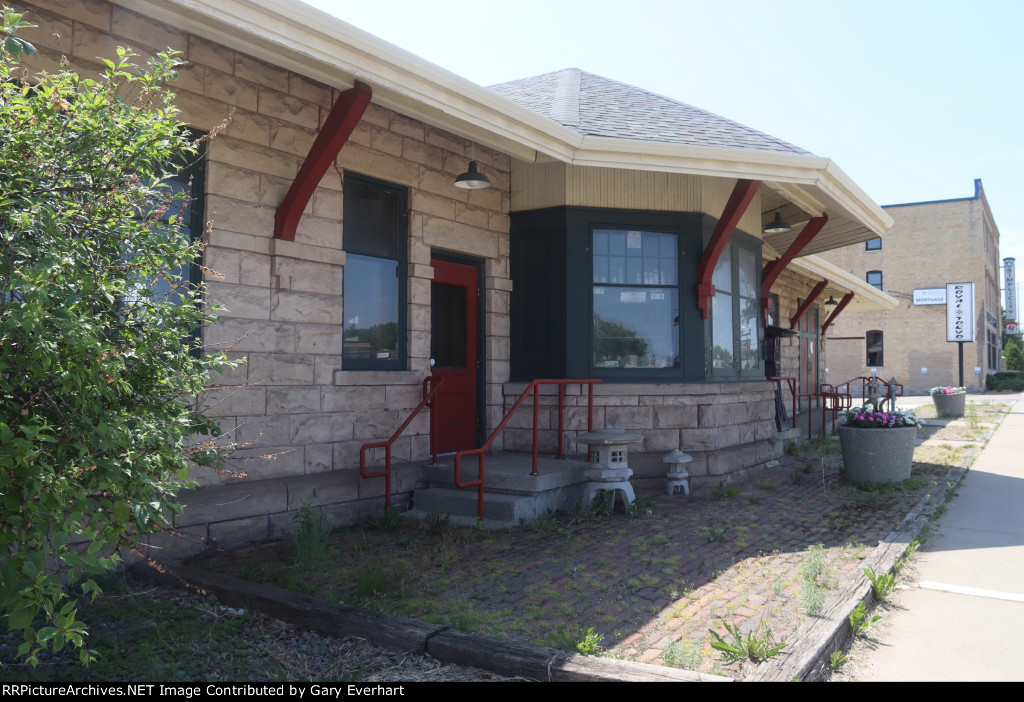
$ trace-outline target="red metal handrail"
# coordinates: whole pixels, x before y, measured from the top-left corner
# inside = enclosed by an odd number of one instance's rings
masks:
[[[385,507],[391,507],[391,446],[404,431],[424,407],[430,408],[430,424],[429,429],[430,447],[433,463],[437,464],[436,432],[433,414],[434,398],[445,379],[434,376],[428,376],[423,380],[422,389],[423,398],[405,421],[392,435],[388,440],[366,444],[360,447],[360,475],[364,478],[385,477]],[[385,448],[385,466],[383,470],[372,473],[366,473],[366,451],[376,448]]]
[[[563,458],[563,442],[564,386],[570,384],[588,385],[588,432],[593,430],[593,386],[602,382],[598,379],[534,379],[524,390],[517,401],[483,444],[479,448],[463,450],[456,453],[454,461],[454,485],[459,488],[477,487],[478,497],[478,519],[483,519],[484,473],[485,453],[532,391],[534,396],[533,405],[533,420],[532,475],[538,475],[537,461],[538,457],[539,386],[544,385],[558,385],[558,449],[557,458]],[[461,482],[461,461],[463,456],[476,455],[478,459],[478,474],[476,480]]]
[[[890,406],[889,410],[893,409],[897,397],[902,397],[904,392],[904,386],[894,380],[889,381],[873,376],[859,376],[851,379],[837,385],[837,388],[846,387],[848,394],[851,391],[850,386],[860,381],[860,391],[862,402],[866,402],[868,396],[866,392],[867,386],[873,379],[878,382],[880,386],[885,388],[886,392],[883,398],[889,401]]]
[[[835,429],[836,419],[838,412],[852,407],[852,397],[850,393],[848,384],[838,386],[834,386],[830,384],[823,384],[819,386],[819,393],[822,398],[822,434],[824,437],[825,431],[826,411],[831,413],[832,434],[835,434]],[[846,388],[845,392],[839,388]]]

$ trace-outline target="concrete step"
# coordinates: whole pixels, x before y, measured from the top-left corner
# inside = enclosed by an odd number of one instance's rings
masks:
[[[584,481],[583,472],[592,465],[578,459],[558,459],[548,456],[538,456],[538,475],[532,475],[532,456],[528,454],[510,453],[486,454],[484,466],[485,476],[485,489],[487,493],[530,495],[564,488]],[[424,465],[422,478],[432,487],[454,487],[454,460],[451,455],[440,459],[439,465]],[[478,460],[474,455],[462,460],[460,467],[462,482],[475,480],[478,474]]]
[[[475,488],[463,489],[434,487],[414,492],[414,507],[416,511],[477,518],[477,492]],[[509,495],[485,494],[484,501],[484,515],[485,519],[509,525],[516,525],[536,517],[533,497]]]
[[[578,503],[583,496],[585,481],[583,473],[590,464],[579,460],[538,457],[538,476],[530,475],[532,467],[532,456],[528,454],[501,453],[486,455],[485,470],[484,518],[487,526],[515,526]],[[452,457],[447,457],[447,461],[435,466],[424,466],[423,476],[428,488],[415,491],[413,498],[414,512],[446,514],[458,519],[477,519],[477,491],[476,487],[461,489],[454,487],[454,465]],[[461,477],[463,481],[476,480],[478,462],[474,456],[461,463]]]

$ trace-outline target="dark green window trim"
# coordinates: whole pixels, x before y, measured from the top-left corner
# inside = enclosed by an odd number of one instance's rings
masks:
[[[344,370],[405,370],[407,366],[407,293],[408,190],[404,187],[346,171],[344,176],[343,193],[344,202],[342,240],[346,256],[343,278],[343,347],[342,366]]]
[[[511,300],[511,377],[515,382],[537,378],[601,378],[611,382],[642,383],[700,382],[705,380],[704,324],[696,300],[696,271],[703,243],[713,232],[715,221],[699,213],[686,213],[574,207],[558,207],[512,214],[510,267],[513,281]],[[678,337],[679,367],[594,368],[594,274],[593,231],[608,230],[669,233],[677,236]]]
[[[712,311],[706,326],[708,377],[712,379],[745,378],[763,377],[763,330],[760,309],[760,295],[762,264],[761,252],[762,242],[755,237],[738,232],[731,237],[715,271],[716,294],[712,299]],[[724,337],[723,344],[716,339],[716,329],[719,336]]]

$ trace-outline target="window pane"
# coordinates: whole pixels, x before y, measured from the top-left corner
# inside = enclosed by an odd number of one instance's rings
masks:
[[[755,369],[759,367],[759,353],[758,322],[757,318],[758,310],[757,300],[746,298],[740,298],[740,363],[741,369]]]
[[[345,315],[343,341],[343,358],[363,360],[398,360],[399,323],[399,286],[397,261],[363,256],[349,253],[347,259],[344,274],[343,293]]]
[[[882,238],[875,238],[867,241],[865,246],[866,250],[881,250],[882,246]]]
[[[156,232],[169,241],[186,239],[193,242],[201,233],[191,231],[192,218],[191,209],[196,206],[189,196],[189,183],[183,176],[163,181],[161,186],[153,190],[147,207],[139,209],[138,215],[154,222],[159,221],[164,226],[154,227]],[[165,302],[176,306],[182,304],[182,297],[193,282],[193,263],[181,263],[171,266],[165,261],[166,269],[161,275],[138,281],[138,288],[125,298],[135,305],[147,298],[160,303]],[[150,258],[145,252],[134,249],[129,241],[129,246],[122,254],[122,259],[129,264],[142,258]],[[177,219],[171,224],[172,216]]]
[[[440,368],[465,368],[467,361],[466,357],[467,337],[466,298],[466,287],[455,285],[432,282],[431,287],[431,356]]]
[[[399,240],[402,230],[401,210],[402,191],[380,185],[365,183],[351,177],[345,187],[343,247],[347,252],[382,258],[399,258]]]
[[[342,244],[347,255],[343,273],[343,361],[348,369],[399,369],[404,365],[405,313],[405,237],[407,233],[407,194],[404,188],[352,174],[344,175]]]
[[[595,286],[593,297],[594,318],[593,322],[594,366],[601,368],[656,368],[679,367],[678,336],[678,291],[670,288],[614,287]]]
[[[593,234],[593,279],[596,284],[657,285],[677,285],[676,235],[650,232],[609,230],[595,230]]]
[[[712,298],[712,344],[711,357],[712,367],[716,369],[733,368],[733,299],[731,295],[719,293]]]
[[[778,294],[769,294],[768,320],[768,324],[777,326],[781,324],[780,319],[779,302],[779,298]]]
[[[729,293],[733,291],[732,280],[731,251],[731,246],[726,246],[721,255],[714,269],[712,282],[717,289]]]
[[[758,295],[756,288],[757,277],[756,264],[756,260],[752,251],[745,249],[739,249],[739,293],[746,297],[757,297]]]
[[[868,271],[866,275],[866,282],[870,285],[882,291],[882,275],[881,271]]]
[[[879,330],[872,330],[865,333],[867,357],[866,360],[866,365],[870,367],[879,367],[884,365],[883,360],[883,332]]]
[[[599,368],[656,368],[679,367],[678,291],[677,287],[677,235],[667,233],[618,230],[593,230],[593,265],[595,286],[593,290],[593,365]]]

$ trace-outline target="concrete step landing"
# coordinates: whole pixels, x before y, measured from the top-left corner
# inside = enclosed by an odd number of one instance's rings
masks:
[[[538,476],[531,475],[532,459],[530,454],[502,453],[486,455],[485,467],[484,526],[498,528],[516,526],[578,503],[583,497],[585,482],[583,471],[590,465],[579,459],[538,458]],[[428,513],[449,515],[456,522],[468,520],[475,524],[477,513],[477,487],[461,489],[454,487],[454,464],[451,456],[436,466],[425,466],[423,475],[428,487],[414,492],[411,517],[424,518]],[[461,462],[461,477],[463,481],[474,480],[477,474],[477,461],[474,456]]]

